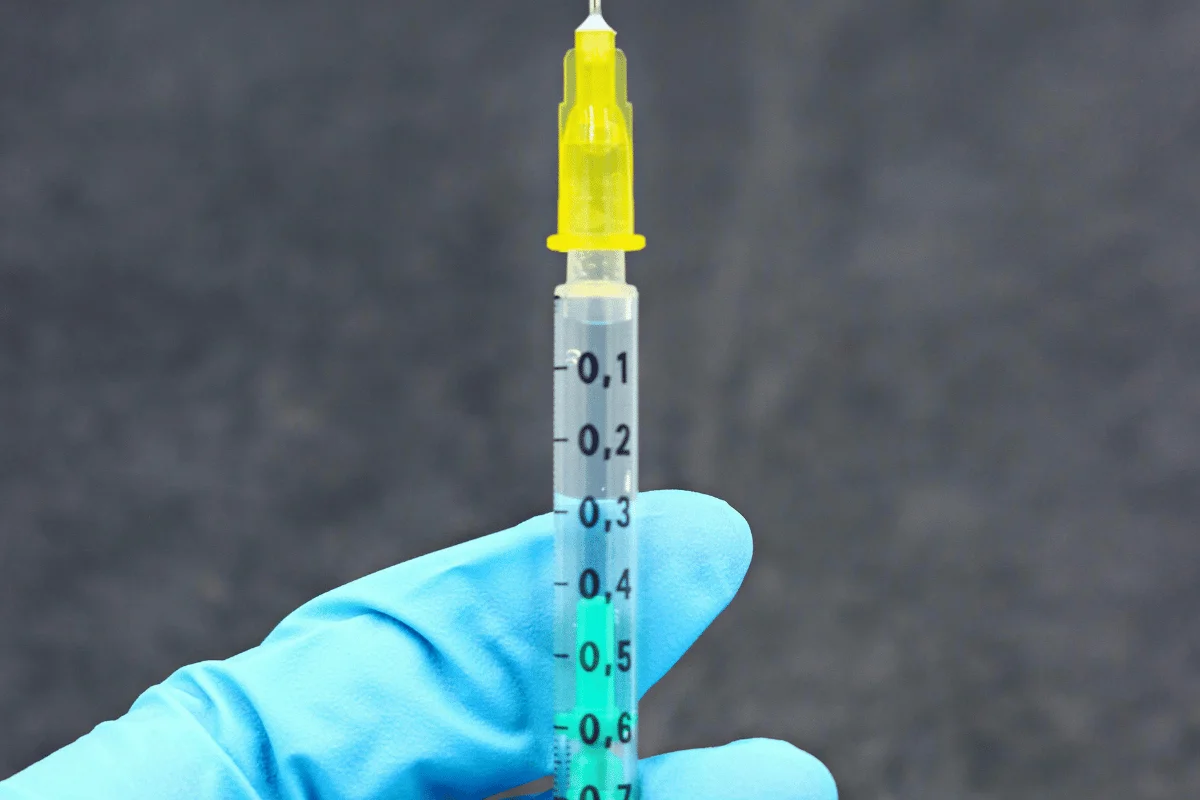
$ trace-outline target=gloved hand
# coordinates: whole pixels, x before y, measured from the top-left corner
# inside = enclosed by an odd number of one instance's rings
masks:
[[[206,662],[186,667],[143,694],[125,715],[0,784],[0,800],[163,800],[345,798],[477,800],[546,775],[550,769],[553,522],[547,514],[512,528],[378,572],[316,598],[285,618],[260,646],[221,662]],[[752,544],[746,521],[725,503],[706,496],[682,492],[650,492],[639,497],[639,549],[638,686],[644,690],[660,679],[732,598],[749,566]],[[813,757],[781,741],[746,740],[723,747],[657,756],[640,762],[644,800],[836,800],[836,788],[828,771]]]

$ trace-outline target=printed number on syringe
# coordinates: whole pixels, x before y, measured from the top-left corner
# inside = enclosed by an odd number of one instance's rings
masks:
[[[577,367],[579,377],[584,384],[591,385],[599,375],[599,360],[592,352],[584,352],[579,356]],[[628,358],[627,353],[623,352],[618,355],[616,359],[620,364],[622,384],[627,384],[627,364]],[[604,375],[602,387],[609,388],[611,381],[611,375]]]

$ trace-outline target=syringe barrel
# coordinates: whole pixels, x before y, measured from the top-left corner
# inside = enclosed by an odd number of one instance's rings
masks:
[[[636,600],[639,584],[637,569],[638,405],[638,292],[624,280],[625,253],[621,251],[575,251],[568,255],[568,280],[555,290],[554,414],[555,604],[554,614],[555,796],[572,800],[637,800]]]

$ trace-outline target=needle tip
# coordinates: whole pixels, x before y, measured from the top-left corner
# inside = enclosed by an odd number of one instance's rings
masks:
[[[590,13],[584,22],[577,30],[582,31],[603,31],[612,32],[612,29],[605,20],[601,12],[601,0],[590,0],[589,5],[590,9]]]

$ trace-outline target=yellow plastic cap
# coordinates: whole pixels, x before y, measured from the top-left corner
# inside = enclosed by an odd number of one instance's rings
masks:
[[[575,32],[575,48],[567,53],[564,63],[564,99],[559,108],[559,174],[558,233],[548,238],[549,249],[560,252],[579,250],[642,250],[646,239],[634,232],[632,108],[627,98],[627,68],[624,54],[615,46],[615,32],[595,13]]]

